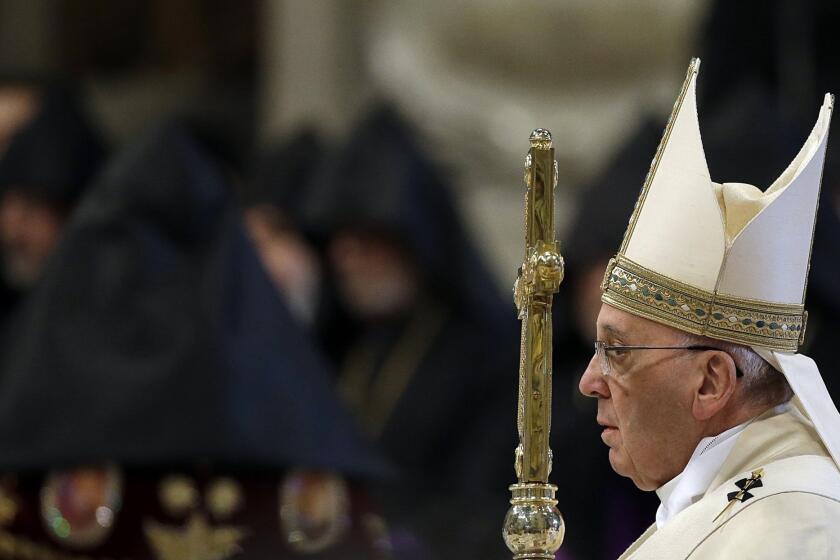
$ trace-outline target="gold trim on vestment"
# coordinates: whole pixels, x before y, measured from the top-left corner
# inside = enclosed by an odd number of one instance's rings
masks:
[[[619,254],[608,265],[602,285],[602,301],[617,308],[672,327],[695,334],[734,343],[762,347],[784,352],[796,352],[804,337],[807,315],[803,305],[782,304],[718,294],[683,283],[652,271]]]

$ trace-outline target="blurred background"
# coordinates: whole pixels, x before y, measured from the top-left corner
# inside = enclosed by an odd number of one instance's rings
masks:
[[[840,10],[828,1],[613,0],[600,2],[347,0],[0,0],[0,473],[0,549],[11,558],[46,558],[61,553],[132,558],[509,558],[499,536],[513,474],[519,335],[510,289],[523,254],[522,166],[532,128],[551,129],[559,167],[555,212],[568,275],[555,304],[554,474],[569,532],[558,559],[614,558],[652,522],[657,502],[611,472],[595,421],[595,405],[577,393],[577,381],[590,358],[602,271],[617,248],[691,57],[701,56],[699,112],[712,179],[769,186],[797,152],[816,117],[824,91],[836,91],[838,50],[830,38]],[[840,248],[839,157],[829,150],[808,295],[809,325],[804,352],[818,360],[830,391],[837,391],[831,312],[840,309],[834,281]]]
[[[390,2],[199,1],[57,2],[4,0],[0,6],[0,62],[3,68],[63,76],[79,82],[93,117],[115,147],[133,138],[149,120],[175,111],[195,114],[217,126],[240,158],[307,125],[337,141],[372,102],[385,98],[398,104],[419,130],[426,148],[450,172],[466,217],[500,282],[512,284],[519,253],[520,212],[497,212],[499,206],[518,208],[521,165],[530,130],[541,125],[561,136],[571,130],[575,134],[556,143],[563,187],[558,191],[561,235],[571,221],[581,184],[595,175],[647,111],[666,118],[688,61],[706,9],[706,1],[607,3],[594,7],[582,2],[512,4],[504,1],[444,3]]]

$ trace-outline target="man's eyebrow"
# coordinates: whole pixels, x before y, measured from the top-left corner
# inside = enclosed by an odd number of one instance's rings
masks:
[[[624,337],[624,332],[614,326],[610,324],[600,325],[601,330],[605,331],[608,334],[620,339]]]

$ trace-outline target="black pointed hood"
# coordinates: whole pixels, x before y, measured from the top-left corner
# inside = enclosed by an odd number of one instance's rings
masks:
[[[104,149],[102,139],[85,112],[76,93],[68,88],[50,85],[40,88],[39,106],[33,118],[14,134],[7,149],[0,159],[0,191],[14,188],[55,206],[69,208],[76,202],[94,178],[104,159]]]
[[[283,212],[285,218],[291,221],[295,226],[308,233],[309,225],[304,216],[307,193],[320,164],[327,160],[327,148],[321,137],[312,129],[302,129],[283,142],[268,150],[258,161],[252,173],[251,181],[243,193],[242,202],[244,206],[253,206],[263,204],[272,206]]]
[[[183,128],[172,124],[157,128],[115,160],[82,203],[27,309],[14,351],[4,355],[0,401],[0,469],[38,468],[109,461],[135,466],[208,463],[274,469],[292,466],[332,469],[351,475],[370,476],[382,472],[381,465],[358,436],[333,393],[323,361],[287,313],[247,240],[219,172]]]

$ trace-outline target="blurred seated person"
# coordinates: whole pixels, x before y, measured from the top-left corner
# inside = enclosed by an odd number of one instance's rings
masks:
[[[413,475],[429,476],[435,471],[428,468],[453,458],[458,442],[449,422],[464,413],[461,397],[479,405],[483,388],[492,381],[500,362],[493,362],[511,343],[500,336],[513,319],[458,217],[448,182],[419,146],[410,126],[390,107],[379,107],[367,115],[356,127],[313,189],[310,218],[319,225],[326,240],[326,257],[344,315],[337,331],[328,333],[327,346],[340,365],[339,387],[368,432],[379,439],[395,461]]]
[[[59,87],[30,84],[0,86],[0,263],[4,282],[14,291],[25,292],[38,280],[45,263],[59,241],[66,220],[84,190],[92,180],[103,160],[103,145],[73,92]]]
[[[256,256],[218,167],[185,128],[171,122],[143,136],[114,161],[86,195],[32,295],[24,303],[20,343],[1,357],[0,393],[0,554],[16,558],[44,558],[160,560],[377,559],[389,557],[387,529],[368,505],[364,484],[387,473],[383,463],[356,431],[335,394],[325,362],[291,318]]]
[[[38,90],[35,84],[31,80],[20,77],[0,77],[0,159],[1,161],[14,134],[32,118],[36,111],[39,100]],[[0,278],[0,317],[4,316],[14,307],[19,295],[14,288],[4,280]]]
[[[392,488],[387,497],[393,515],[416,529],[436,517],[441,526],[451,522],[442,495],[455,499],[472,492],[506,494],[506,486],[514,476],[511,463],[516,442],[515,421],[518,337],[513,303],[504,301],[462,224],[445,177],[420,146],[414,131],[392,107],[380,106],[368,113],[354,128],[307,196],[307,218],[321,232],[330,279],[339,307],[321,329],[325,346],[339,368],[338,388],[366,432],[374,438],[403,475],[399,490]],[[452,524],[431,529],[432,537],[448,541],[433,556],[446,559],[460,537]],[[492,531],[479,534],[484,543],[503,546],[496,533],[507,503],[500,497]],[[486,510],[469,515],[475,527]],[[448,511],[465,513],[466,502]]]
[[[243,191],[242,202],[246,228],[272,281],[296,319],[311,326],[317,321],[322,303],[322,274],[320,258],[301,214],[303,204],[318,162],[324,160],[324,145],[313,131],[305,130],[296,134],[261,158],[249,185]]]

